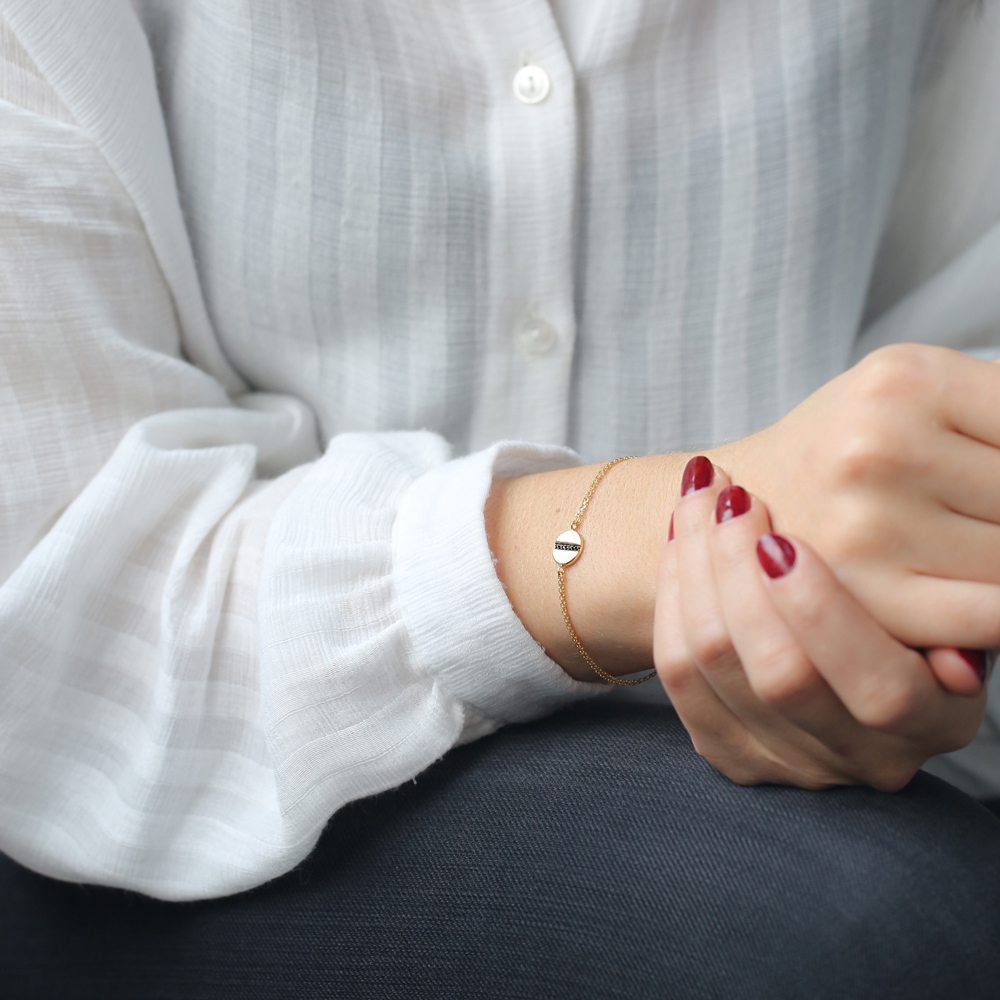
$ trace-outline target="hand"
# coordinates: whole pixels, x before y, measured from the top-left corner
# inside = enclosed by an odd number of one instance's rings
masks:
[[[808,541],[854,595],[890,633],[911,646],[993,647],[1000,641],[1000,367],[947,349],[920,345],[897,345],[874,352],[853,368],[821,388],[781,420],[760,433],[708,453],[711,458],[766,502],[777,530]]]
[[[969,664],[954,650],[935,650],[929,660],[895,640],[841,584],[808,544],[799,539],[775,540],[764,504],[730,484],[724,473],[702,460],[703,482],[714,470],[714,481],[680,499],[674,510],[674,541],[664,547],[659,566],[654,631],[654,660],[660,677],[698,752],[733,780],[743,784],[774,782],[813,787],[862,782],[888,791],[903,787],[928,757],[963,746],[974,737],[985,709],[985,687]],[[763,534],[764,558],[760,561],[756,549]],[[762,568],[763,560],[776,575],[772,578]],[[716,509],[726,518],[717,524]]]
[[[1000,442],[1000,367],[942,348],[906,345],[883,348],[816,392],[773,426],[742,440],[706,453],[767,504],[776,529],[807,541],[884,628],[909,646],[987,648],[1000,645],[1000,526]],[[606,669],[621,673],[643,669],[651,657],[657,559],[687,454],[643,457],[620,465],[604,483],[586,517],[587,550],[567,582],[574,621],[586,648]],[[594,678],[567,635],[552,579],[551,542],[566,527],[599,465],[496,480],[486,504],[487,535],[498,573],[514,609],[530,633],[570,673],[581,680]]]

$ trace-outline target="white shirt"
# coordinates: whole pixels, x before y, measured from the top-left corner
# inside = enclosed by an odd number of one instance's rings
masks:
[[[341,804],[410,779],[456,743],[595,691],[569,680],[521,627],[493,570],[481,510],[492,479],[586,459],[708,445],[765,426],[875,342],[922,338],[991,354],[997,345],[1000,198],[993,180],[998,140],[990,100],[1000,82],[994,11],[933,30],[928,2],[847,0],[838,5],[623,2],[605,6],[588,40],[570,55],[547,0],[409,4],[403,0],[295,4],[96,0],[0,0],[4,26],[0,64],[0,343],[0,517],[0,848],[37,871],[180,899],[236,892],[284,872],[304,856]],[[967,779],[997,783],[996,743],[989,735],[963,759]],[[523,104],[512,85],[523,65],[540,66],[552,85],[544,102]],[[942,146],[967,152],[960,164],[939,154]]]
[[[613,4],[605,0],[549,0],[570,61],[574,67],[582,67],[586,62],[589,48],[599,27],[602,16],[613,16]]]

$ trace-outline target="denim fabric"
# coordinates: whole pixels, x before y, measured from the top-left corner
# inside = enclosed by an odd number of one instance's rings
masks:
[[[247,894],[198,904],[165,904],[117,891],[53,882],[0,858],[0,995],[13,998],[297,998],[734,998],[995,998],[1000,985],[1000,821],[964,794],[924,773],[895,796],[855,788],[816,793],[783,788],[734,787],[697,756],[672,711],[656,706],[600,704],[571,709],[540,723],[513,728],[453,752],[417,780],[394,792],[356,803],[335,816],[309,861],[285,877]]]

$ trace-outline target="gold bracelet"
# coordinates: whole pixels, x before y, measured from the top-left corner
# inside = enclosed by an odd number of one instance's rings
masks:
[[[655,669],[641,678],[624,680],[610,674],[599,666],[586,651],[572,623],[567,604],[565,584],[565,572],[567,567],[575,563],[582,553],[584,542],[578,531],[584,515],[598,485],[609,470],[619,463],[637,457],[631,455],[618,458],[609,462],[600,469],[591,484],[577,512],[570,529],[558,535],[553,548],[553,557],[558,566],[557,573],[561,607],[564,620],[573,642],[583,659],[599,677],[612,684],[620,686],[633,686],[651,679],[656,675]]]

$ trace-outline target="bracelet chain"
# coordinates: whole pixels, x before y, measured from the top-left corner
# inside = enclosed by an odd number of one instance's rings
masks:
[[[587,652],[580,639],[571,620],[567,602],[565,580],[566,565],[560,564],[557,572],[560,602],[563,618],[575,647],[589,667],[601,678],[607,682],[619,686],[632,686],[643,683],[657,675],[655,670],[637,679],[621,679],[609,673],[599,666]],[[620,463],[636,457],[630,455],[617,458],[604,465],[598,472],[587,491],[571,525],[571,530],[576,531],[600,482],[611,468]]]

